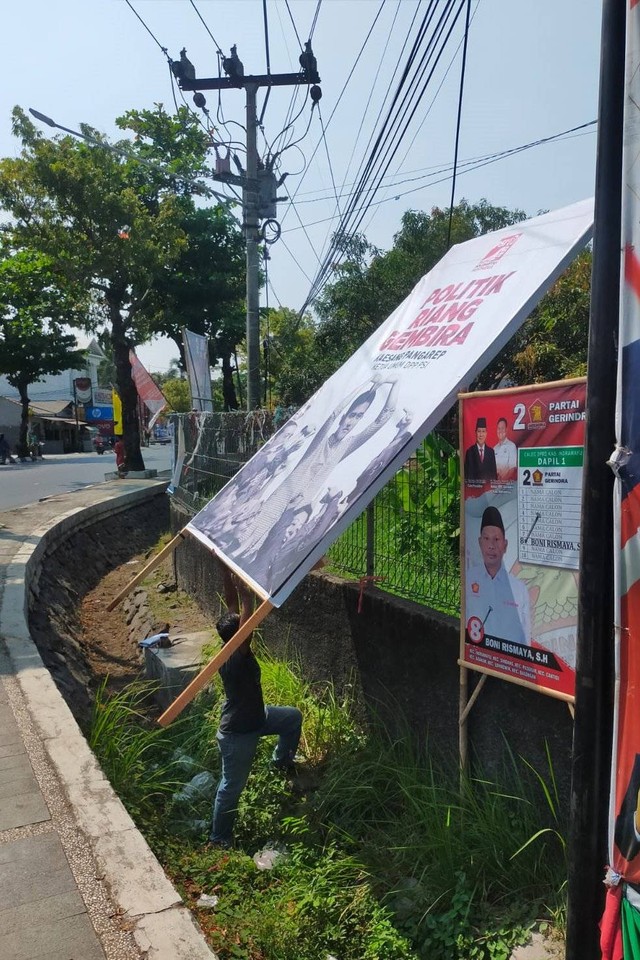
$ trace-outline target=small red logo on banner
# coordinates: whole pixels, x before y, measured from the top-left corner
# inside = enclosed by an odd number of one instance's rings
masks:
[[[474,270],[483,270],[491,268],[497,264],[502,258],[513,246],[521,236],[520,233],[505,237],[497,244],[491,248],[487,254],[482,259],[474,268]]]

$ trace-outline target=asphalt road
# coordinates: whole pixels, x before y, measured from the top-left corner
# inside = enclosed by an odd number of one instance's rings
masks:
[[[35,502],[46,497],[64,492],[78,490],[93,484],[104,482],[106,472],[115,472],[115,455],[110,451],[100,455],[95,453],[46,455],[42,461],[0,465],[0,510],[5,510]],[[170,469],[171,445],[153,445],[142,450],[146,468],[162,471]]]

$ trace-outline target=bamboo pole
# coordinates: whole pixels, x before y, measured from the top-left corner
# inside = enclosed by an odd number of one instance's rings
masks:
[[[266,599],[245,623],[241,625],[236,634],[226,643],[222,649],[200,672],[181,693],[158,719],[158,723],[162,726],[166,726],[175,719],[194,698],[232,654],[250,635],[253,631],[273,608],[273,604]]]
[[[487,674],[482,674],[472,694],[462,711],[459,722],[461,727],[466,726],[468,716],[472,708],[480,694],[483,688],[487,678]]]
[[[508,396],[517,391],[518,393],[527,392],[535,393],[540,391],[540,383],[534,383],[522,386],[494,389],[486,391],[468,392],[459,392],[458,399],[476,398],[486,396],[496,397],[497,396]],[[568,377],[560,380],[545,382],[545,389],[549,388],[566,386],[568,383],[572,384],[587,383],[587,377]]]
[[[461,773],[466,771],[468,760],[468,731],[466,721],[466,709],[468,697],[468,671],[464,665],[460,665],[459,683],[459,761]]]
[[[182,530],[157,554],[148,563],[110,602],[107,606],[107,610],[111,611],[154,569],[161,563],[164,558],[173,552],[185,535],[185,530]]]
[[[574,696],[557,690],[539,685],[535,683],[516,676],[512,676],[504,672],[485,667],[481,667],[464,661],[459,658],[458,665],[466,665],[468,669],[500,679],[532,690],[556,699],[564,701],[570,704],[574,704],[575,700]]]

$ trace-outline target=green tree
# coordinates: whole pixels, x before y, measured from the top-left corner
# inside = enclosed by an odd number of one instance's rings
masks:
[[[403,217],[400,231],[395,235],[393,246],[386,254],[369,247],[362,238],[351,248],[347,259],[336,271],[337,279],[328,286],[316,305],[320,319],[311,348],[306,352],[299,378],[311,382],[316,375],[318,385],[346,360],[403,300],[422,276],[434,266],[446,251],[449,213],[436,207],[429,214],[410,210]],[[558,280],[507,345],[471,386],[481,389],[546,381],[585,374],[586,365],[590,301],[591,251],[581,253]],[[521,221],[525,216],[523,211],[490,206],[485,199],[474,205],[464,200],[453,209],[451,243],[460,243],[477,236]]]
[[[477,389],[487,389],[501,385],[520,385],[586,375],[589,322],[592,254],[588,248],[578,256],[551,288],[502,352],[483,372],[475,385]]]
[[[159,276],[146,307],[147,312],[154,313],[153,330],[172,339],[178,348],[183,370],[185,366],[182,326],[208,338],[211,365],[221,362],[223,403],[224,410],[237,409],[239,405],[233,379],[236,352],[246,335],[245,290],[245,247],[243,235],[235,218],[223,206],[197,207],[190,200],[182,204],[183,215],[180,226],[186,241],[170,271],[166,271]],[[201,169],[209,142],[186,110],[181,108],[173,118],[162,111],[129,111],[119,122],[121,126],[134,131],[138,150],[146,160],[182,165],[175,170],[184,173],[192,169]]]
[[[39,252],[23,249],[16,252],[5,252],[0,262],[0,373],[5,374],[10,384],[19,391],[21,406],[21,420],[19,436],[19,449],[22,456],[26,453],[29,410],[28,387],[47,374],[55,374],[83,363],[83,353],[77,349],[76,337],[64,332],[64,325],[76,322],[85,305],[73,292],[61,286],[51,259]]]
[[[312,350],[308,351],[305,367],[299,376],[315,389],[343,363],[380,325],[407,296],[421,277],[434,267],[446,252],[449,238],[449,210],[434,208],[429,212],[410,210],[403,215],[400,229],[394,237],[392,249],[384,252],[370,245],[361,234],[342,242],[347,254],[343,262],[334,268],[334,279],[325,289],[314,305],[319,318]],[[451,223],[450,245],[461,243],[480,235],[523,220],[527,215],[522,211],[493,206],[483,199],[473,205],[464,199],[454,207]]]
[[[181,226],[187,242],[172,269],[160,278],[153,295],[157,308],[154,330],[172,339],[180,353],[181,363],[185,368],[185,360],[182,333],[183,326],[194,332],[207,337],[209,342],[209,357],[211,365],[222,362],[224,409],[236,409],[238,404],[232,377],[232,361],[237,345],[244,339],[246,326],[244,305],[245,285],[245,263],[244,240],[234,220],[222,207],[192,209],[184,215]]]
[[[118,145],[126,155],[83,143],[66,136],[49,139],[40,134],[19,107],[13,110],[13,133],[23,142],[20,158],[0,160],[0,201],[13,217],[11,229],[19,242],[51,256],[59,273],[94,295],[100,309],[88,313],[85,326],[95,329],[96,317],[106,315],[115,364],[117,385],[123,408],[123,429],[127,460],[132,470],[143,468],[137,410],[137,395],[129,361],[129,348],[149,338],[153,330],[153,313],[146,308],[159,277],[169,271],[187,242],[181,227],[185,208],[190,202],[182,177],[195,166],[187,150],[186,158],[180,154],[181,134],[172,146],[179,159],[170,160],[170,174],[160,173],[138,163],[131,155],[136,151],[144,158],[148,146],[141,138]],[[83,132],[99,141],[99,132],[83,126]],[[194,142],[191,128],[184,135],[190,150]],[[157,108],[159,126],[163,125],[164,110]]]
[[[191,411],[191,396],[187,379],[173,378],[165,380],[162,386],[163,394],[173,410],[178,413],[185,413]]]
[[[288,406],[302,404],[315,389],[316,372],[314,369],[311,379],[308,361],[309,353],[313,350],[316,328],[310,315],[306,314],[301,317],[295,311],[284,307],[263,312],[261,326],[263,347],[267,353],[268,387],[267,392],[273,403]]]
[[[182,373],[181,364],[177,358],[172,360],[168,371],[164,373],[156,372],[151,374],[152,379],[162,391],[173,411],[181,413],[188,412],[192,409],[190,391],[188,380]]]

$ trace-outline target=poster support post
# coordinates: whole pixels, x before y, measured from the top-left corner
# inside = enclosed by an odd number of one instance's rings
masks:
[[[158,719],[159,726],[166,726],[174,720],[196,696],[234,652],[250,635],[274,607],[269,601],[264,600],[250,618],[244,623],[222,649],[201,671],[180,694]]]
[[[168,555],[172,554],[182,540],[187,532],[183,529],[150,560],[145,566],[110,602],[107,607],[107,611],[113,611],[134,588],[147,577],[149,573],[159,565]]]

